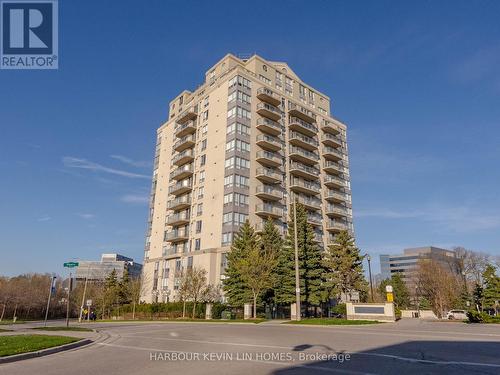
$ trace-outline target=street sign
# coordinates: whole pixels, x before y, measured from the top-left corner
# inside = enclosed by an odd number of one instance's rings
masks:
[[[88,307],[92,306],[92,300],[90,299],[89,298],[86,302],[86,306],[88,306]]]
[[[67,262],[63,264],[64,267],[71,268],[79,266],[79,263],[77,262]]]
[[[386,288],[386,292],[388,293],[392,293],[393,291],[393,287],[391,285],[387,285]]]

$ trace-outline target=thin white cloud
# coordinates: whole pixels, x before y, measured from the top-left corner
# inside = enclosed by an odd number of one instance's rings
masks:
[[[149,196],[146,194],[127,194],[122,196],[121,195],[120,200],[123,202],[133,204],[145,204],[149,203]]]
[[[138,161],[134,160],[122,155],[117,155],[113,154],[115,155],[110,155],[111,158],[121,161],[121,162],[134,167],[145,168],[150,167],[151,163],[147,161]]]
[[[39,222],[45,222],[51,220],[51,217],[47,215],[44,215],[40,217],[36,220]]]
[[[386,209],[374,209],[354,211],[355,217],[364,218],[403,219],[415,219],[430,223],[435,224],[438,229],[461,233],[474,232],[500,228],[500,216],[486,213],[466,205],[454,207],[448,207],[432,205],[416,210],[402,211]]]
[[[67,156],[64,156],[62,160],[65,167],[70,168],[84,169],[89,170],[93,172],[99,172],[117,175],[124,177],[133,178],[150,179],[151,177],[147,175],[140,174],[118,169],[107,167],[103,165],[84,159]]]
[[[76,215],[83,219],[88,220],[92,219],[96,216],[94,214],[88,213],[77,213]]]

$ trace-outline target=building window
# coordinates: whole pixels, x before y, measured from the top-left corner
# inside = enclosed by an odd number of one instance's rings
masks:
[[[223,216],[223,224],[241,225],[248,219],[248,215],[246,214],[235,212],[228,212],[230,213],[225,213]]]
[[[205,150],[207,147],[207,139],[203,139],[201,143],[201,151]]]
[[[203,112],[202,115],[202,121],[204,121],[208,120],[208,115],[209,111],[207,110]]]
[[[203,203],[199,203],[197,206],[197,216],[198,216],[202,215],[203,211]]]
[[[247,142],[238,139],[234,139],[226,143],[226,152],[236,151],[245,152],[249,152],[250,150],[250,144]]]
[[[229,187],[233,186],[245,188],[249,187],[249,178],[245,176],[234,174],[235,175],[226,176],[224,181],[225,185],[225,187]]]
[[[251,97],[248,95],[240,91],[235,91],[229,95],[228,98],[228,103],[230,103],[234,101],[237,101],[246,104],[250,104],[251,102]]]
[[[199,199],[203,198],[204,194],[204,186],[200,186],[198,190],[198,194],[197,198]]]
[[[209,105],[209,98],[208,96],[204,98],[203,102],[203,106],[206,107]]]
[[[249,199],[248,195],[239,193],[229,193],[224,195],[224,204],[233,204],[237,206],[248,206],[248,199]]]
[[[251,112],[239,106],[238,106],[231,108],[227,113],[227,118],[231,118],[235,117],[243,119],[247,119],[250,120],[251,118]]]
[[[259,79],[268,84],[271,84],[271,80],[264,76],[260,74],[259,77]]]
[[[200,220],[198,221],[196,221],[196,233],[200,233],[202,229],[202,221]]]
[[[222,246],[225,246],[231,244],[232,240],[232,237],[233,233],[231,232],[227,232],[222,234]],[[224,254],[223,254],[221,255],[226,255]]]
[[[250,135],[250,127],[244,124],[238,122],[234,122],[227,126],[227,133],[228,135],[236,133],[236,134],[243,135]]]
[[[205,177],[206,175],[205,171],[201,171],[199,174],[199,183],[203,183],[205,181]]]
[[[195,238],[195,250],[200,250],[201,248],[201,239],[197,238],[196,240]]]
[[[206,163],[206,154],[202,155],[201,154],[200,161],[200,166],[204,166]]]
[[[241,76],[234,76],[229,82],[229,88],[230,88],[236,85],[249,89],[251,88],[251,82],[247,79]]]
[[[191,256],[187,258],[187,267],[188,269],[192,269],[193,267],[193,257]]]
[[[250,161],[247,159],[236,156],[235,156],[225,160],[225,168],[227,169],[231,168],[244,169],[249,169],[250,167]]]

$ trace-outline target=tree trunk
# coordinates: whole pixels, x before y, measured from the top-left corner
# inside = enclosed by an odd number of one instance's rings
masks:
[[[4,315],[6,307],[6,306],[5,302],[3,305],[2,312],[0,318],[0,323],[3,319]]]
[[[135,320],[135,314],[136,306],[136,302],[134,299],[133,304],[133,306],[132,319]]]
[[[14,311],[13,316],[13,320],[16,316],[17,310],[17,306],[18,306],[16,302]]]
[[[196,303],[196,300],[194,300],[193,305],[192,315],[192,319],[195,319]]]
[[[257,317],[256,303],[257,299],[257,294],[255,293],[253,293],[253,318],[256,319]]]
[[[183,300],[183,309],[182,318],[185,318],[186,308],[186,302],[187,301]]]

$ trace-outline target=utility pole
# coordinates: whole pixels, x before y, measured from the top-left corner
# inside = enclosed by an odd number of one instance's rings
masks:
[[[372,279],[371,266],[371,256],[368,254],[366,254],[367,262],[368,260],[369,276],[370,283],[371,297],[371,301],[373,304],[374,300],[373,283]]]
[[[296,211],[297,199],[295,199],[294,204],[294,237],[295,259],[295,273],[296,295],[296,320],[301,321],[301,311],[300,288],[299,265],[298,244],[297,221],[297,215]]]
[[[87,270],[87,272],[84,285],[84,289],[81,303],[79,317],[79,323],[81,323],[84,306],[86,295],[87,284],[90,270],[90,263],[88,263]]]
[[[54,282],[56,278],[56,276],[52,276],[49,288],[49,295],[48,297],[46,309],[44,322],[44,326],[46,326],[50,304],[50,302],[52,295],[53,291],[55,291]]]
[[[70,295],[72,284],[72,275],[71,270],[69,274],[68,287],[67,299],[66,310],[66,327],[69,327],[69,319],[70,301]]]

